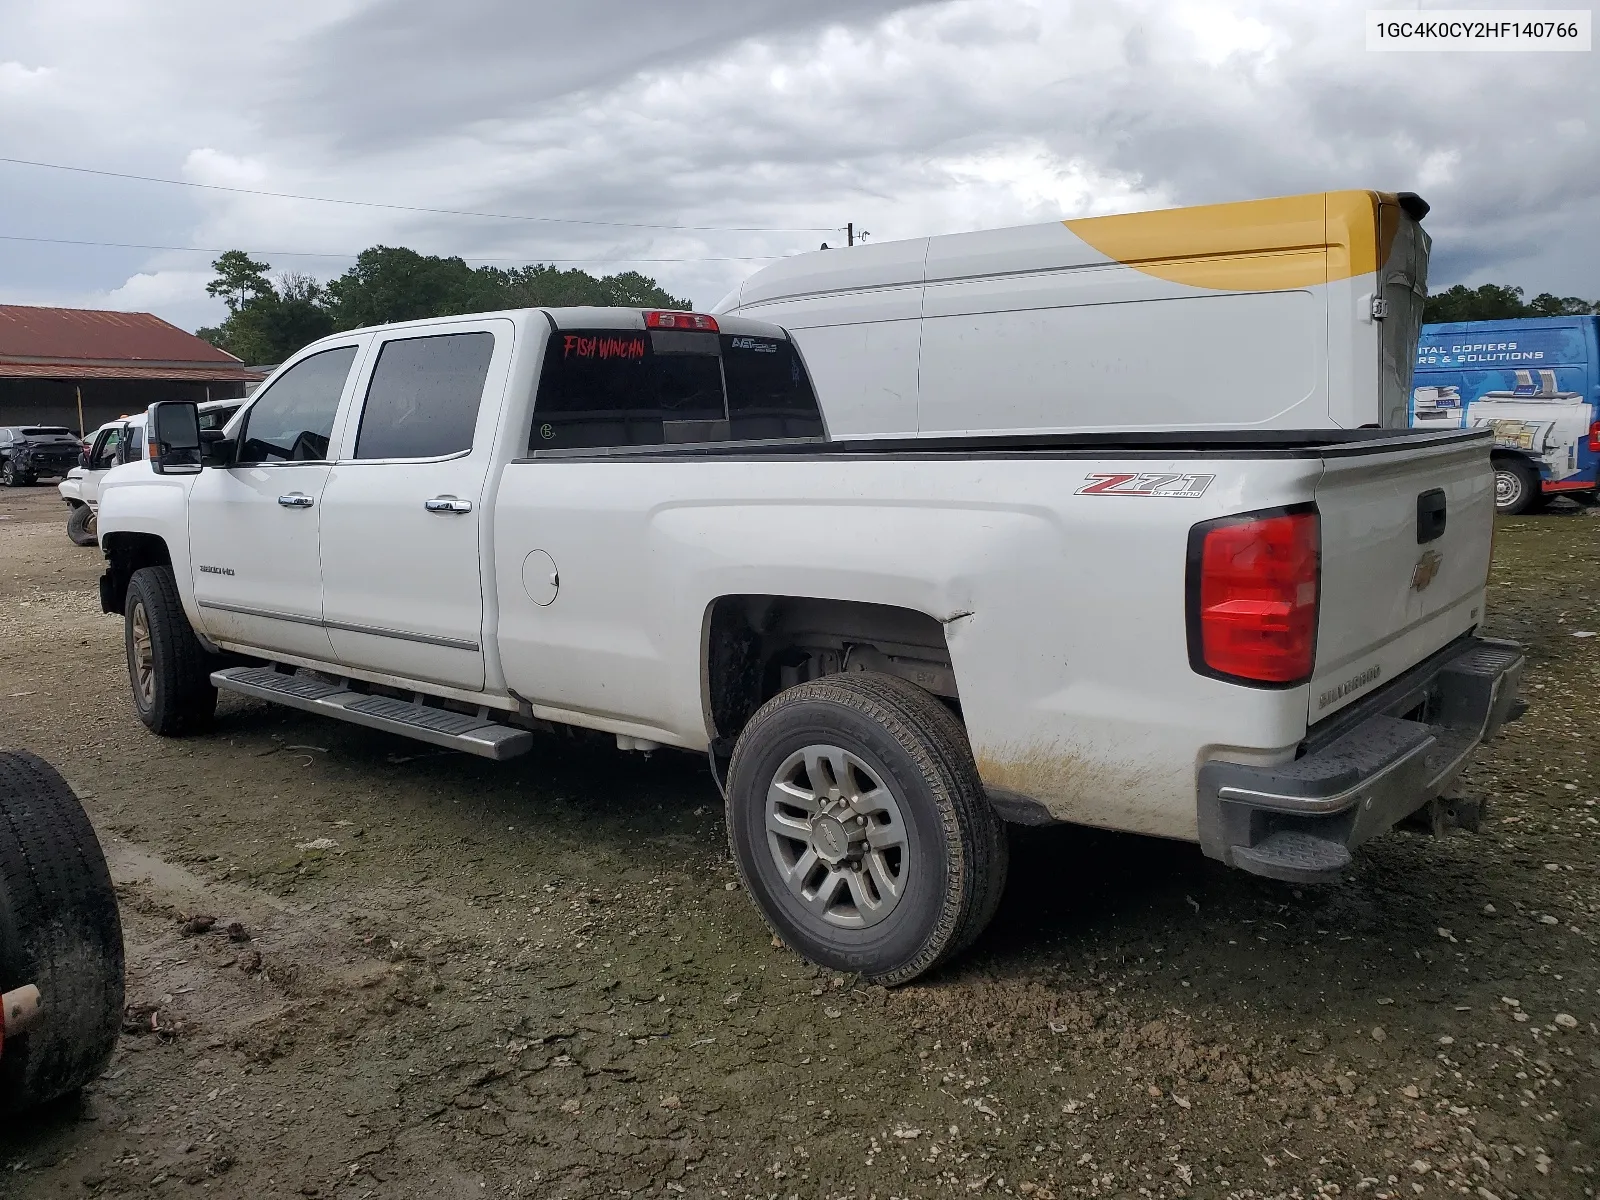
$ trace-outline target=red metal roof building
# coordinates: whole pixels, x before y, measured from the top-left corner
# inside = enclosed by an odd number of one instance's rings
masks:
[[[244,396],[247,385],[265,377],[215,346],[150,314],[0,304],[0,425],[54,424],[86,432],[115,417],[139,410],[158,399],[216,399]]]

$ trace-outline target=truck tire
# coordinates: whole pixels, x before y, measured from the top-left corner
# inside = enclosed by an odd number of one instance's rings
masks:
[[[67,533],[71,541],[76,545],[84,547],[98,545],[97,525],[97,515],[89,505],[80,503],[72,507],[67,525]]]
[[[104,855],[79,800],[54,768],[30,753],[0,752],[0,993],[32,983],[41,991],[41,1016],[26,1032],[7,1038],[0,1052],[0,1116],[14,1113],[73,1092],[100,1074],[116,1046],[122,1018],[124,993],[124,951],[116,898]]]
[[[1003,891],[1009,856],[1005,826],[989,805],[961,724],[933,695],[899,678],[872,671],[830,676],[791,688],[770,700],[752,717],[737,740],[727,778],[727,826],[736,869],[769,927],[783,942],[813,962],[887,985],[904,984],[967,947],[991,920]]]
[[[147,566],[132,573],[125,602],[125,646],[134,705],[142,723],[159,736],[177,736],[206,729],[214,716],[217,692],[210,682],[210,661],[184,613],[171,566]]]
[[[1495,505],[1497,513],[1508,516],[1521,515],[1542,505],[1543,500],[1539,475],[1530,465],[1518,458],[1497,458],[1493,463],[1495,474]]]

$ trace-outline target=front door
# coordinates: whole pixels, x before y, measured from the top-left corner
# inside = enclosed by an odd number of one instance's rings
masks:
[[[190,499],[190,558],[202,631],[219,643],[328,661],[335,656],[322,620],[319,538],[320,503],[331,469],[329,456],[337,412],[364,338],[323,350],[292,365],[253,399],[239,434],[234,465],[224,469],[206,469],[196,477]]]
[[[483,601],[480,568],[486,477],[515,328],[505,319],[452,324],[447,332],[419,336],[391,335],[374,346],[363,398],[346,422],[345,447],[323,494],[321,536],[324,620],[336,654],[348,666],[475,691],[484,688]]]

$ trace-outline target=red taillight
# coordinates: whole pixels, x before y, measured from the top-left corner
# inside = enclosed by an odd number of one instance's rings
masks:
[[[1244,515],[1198,525],[1191,533],[1188,595],[1190,663],[1199,672],[1247,682],[1288,685],[1305,681],[1312,673],[1318,612],[1320,532],[1319,516],[1313,509],[1268,515]]]
[[[1596,453],[1600,453],[1600,420],[1591,424],[1588,435],[1588,448],[1590,452]]]
[[[719,332],[719,327],[715,318],[708,315],[674,311],[648,311],[644,314],[647,327],[653,329]]]

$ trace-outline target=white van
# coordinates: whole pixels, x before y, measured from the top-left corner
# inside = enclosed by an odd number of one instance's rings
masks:
[[[1419,224],[1429,205],[1413,193],[1340,192],[1075,220],[819,251],[787,258],[756,272],[714,310],[780,324],[798,343],[834,436],[976,433],[1406,426],[1410,378],[1424,300],[1430,239]]]

